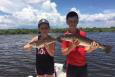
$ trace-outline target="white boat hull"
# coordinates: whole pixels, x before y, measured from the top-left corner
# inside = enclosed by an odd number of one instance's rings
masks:
[[[59,63],[55,63],[54,66],[55,64],[55,71],[57,76],[54,75],[54,77],[66,77],[66,73],[64,72],[63,71],[63,64]]]

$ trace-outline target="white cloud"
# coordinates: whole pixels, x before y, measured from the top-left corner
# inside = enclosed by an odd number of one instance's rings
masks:
[[[0,16],[0,23],[12,23],[12,19],[11,21],[8,16]]]
[[[71,8],[71,11],[73,11],[77,12],[80,17],[80,20],[83,21],[98,21],[96,20],[101,21],[105,21],[109,20],[113,18],[115,18],[115,12],[109,12],[111,11],[107,12],[109,11],[103,11],[102,13],[88,14],[83,14],[78,10],[75,8]]]
[[[109,27],[115,27],[115,20],[109,20],[111,21],[107,21],[106,23],[108,26]]]
[[[50,13],[51,12],[57,12],[56,5],[54,2],[51,2],[48,0],[42,3],[44,4],[41,6],[42,10],[46,10],[45,11]]]
[[[56,27],[66,27],[65,16],[64,14],[64,16],[59,13],[57,9],[57,5],[56,3],[51,1],[52,0],[1,0],[0,7],[0,11],[7,12],[5,13],[10,13],[10,15],[6,15],[0,16],[0,28],[18,28],[22,27],[23,28],[27,27],[27,28],[29,27],[36,28],[38,22],[41,18],[45,18],[48,19],[48,20],[53,28]],[[115,21],[115,12],[111,12],[110,9],[108,13],[108,11],[101,12],[103,13],[87,14],[82,14],[79,9],[77,9],[74,7],[69,10],[70,11],[76,11],[78,14],[80,18],[81,23],[80,21],[79,25],[85,27],[93,27],[95,26],[100,27],[101,25],[105,25],[105,27],[110,26],[115,26],[112,24],[115,24],[114,19]]]
[[[6,16],[0,16],[0,29],[5,29],[12,28],[16,28],[16,23],[13,21],[17,21],[9,15],[4,15]]]
[[[51,1],[49,0],[28,0],[27,3],[35,4],[36,3],[43,3],[45,1]],[[25,1],[26,1],[27,0],[25,0]]]
[[[92,14],[88,14],[84,15],[86,14],[82,15],[81,16],[81,20],[84,21],[84,20],[87,21],[107,21],[114,18],[115,17],[115,13],[97,13],[99,14],[94,14],[90,15]]]
[[[7,13],[13,13],[20,10],[25,7],[29,5],[25,3],[24,0],[0,0],[1,1],[0,4],[0,10]]]
[[[74,7],[69,10],[71,11],[75,11],[79,16],[81,14],[79,10]]]
[[[23,20],[25,20],[29,22],[34,21],[35,21],[36,17],[36,15],[34,13],[34,9],[33,8],[28,6],[27,8],[24,8],[20,11],[13,13],[13,16],[17,18],[19,20],[25,21]],[[35,9],[35,11],[36,11],[36,10]]]
[[[14,4],[10,1],[8,0],[1,0],[0,5],[0,10],[5,11],[3,12],[8,12],[10,10],[7,8],[12,8],[10,6]]]
[[[115,12],[109,10],[108,12],[108,10],[106,11],[100,12],[102,13],[88,14],[83,14],[78,10],[76,8],[72,8],[69,10],[77,12],[80,18],[80,21],[83,23],[80,23],[80,26],[85,27],[108,27],[115,26],[114,24],[115,22],[114,23],[115,19]]]
[[[28,24],[29,26],[32,25],[33,27],[33,24],[35,28],[38,25],[36,25],[41,18],[45,18],[48,19],[52,27],[55,27],[56,26],[57,28],[58,24],[56,23],[61,23],[59,24],[60,28],[63,24],[66,24],[62,22],[64,22],[64,16],[61,16],[59,12],[58,12],[56,8],[57,6],[55,2],[51,2],[51,0],[28,0],[30,1],[24,0],[15,0],[9,1],[11,0],[6,0],[2,3],[5,4],[0,6],[5,8],[6,9],[1,9],[0,7],[0,10],[8,13],[12,13],[10,14],[12,15],[7,18],[5,16],[5,19],[8,23],[9,19],[11,20],[9,21],[13,21],[13,25],[14,23],[15,25],[14,24],[15,28],[18,27],[23,27],[20,25],[26,25],[28,28]],[[10,26],[12,25],[8,25],[8,24],[7,22],[7,26]],[[0,22],[0,23],[2,22],[3,24],[3,21]],[[9,17],[11,17],[11,19],[10,19]],[[6,24],[5,21],[4,24]],[[20,8],[19,6],[20,4]]]

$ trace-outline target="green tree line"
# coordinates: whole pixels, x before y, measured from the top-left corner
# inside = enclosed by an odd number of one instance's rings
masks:
[[[0,34],[37,34],[38,33],[37,29],[0,29]],[[95,27],[91,28],[79,28],[87,32],[115,32],[115,27],[107,28],[98,28]],[[50,32],[55,33],[61,33],[66,31],[68,29],[64,28],[59,28],[61,29],[57,28],[55,29],[51,29]]]

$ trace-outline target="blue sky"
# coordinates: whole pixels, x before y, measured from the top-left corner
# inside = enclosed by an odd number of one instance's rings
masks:
[[[47,19],[49,21],[52,28],[63,28],[67,27],[67,25],[65,21],[65,17],[68,12],[72,10],[77,12],[80,18],[80,23],[79,21],[78,27],[109,27],[114,26],[115,28],[115,0],[1,0],[0,7],[0,29],[18,28],[37,28],[37,24],[40,19],[43,18]]]
[[[87,13],[89,14],[102,12],[106,10],[110,10],[115,11],[115,0],[52,0],[55,1],[57,4],[57,9],[58,9],[60,13],[65,14],[66,14],[66,13],[68,10],[69,9],[72,7],[76,7],[75,8],[80,10],[82,14],[83,12],[84,14]]]

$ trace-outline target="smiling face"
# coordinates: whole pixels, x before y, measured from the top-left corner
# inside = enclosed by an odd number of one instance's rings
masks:
[[[41,24],[39,28],[39,32],[42,34],[47,35],[48,34],[50,29],[48,25],[49,24]]]
[[[70,17],[67,19],[67,23],[69,27],[69,28],[74,29],[75,29],[78,23],[78,18],[76,17]]]

